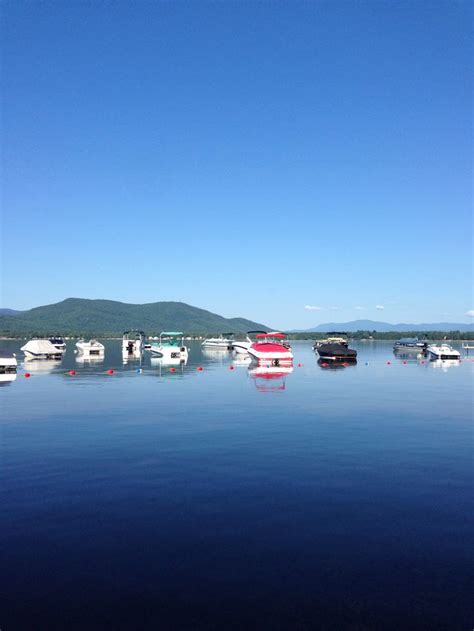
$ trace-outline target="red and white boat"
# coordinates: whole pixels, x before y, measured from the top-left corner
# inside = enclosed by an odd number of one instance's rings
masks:
[[[273,365],[287,364],[293,362],[293,354],[290,346],[286,339],[286,334],[279,332],[271,332],[269,333],[260,333],[256,335],[256,341],[251,344],[248,349],[249,355],[260,363],[269,363]]]

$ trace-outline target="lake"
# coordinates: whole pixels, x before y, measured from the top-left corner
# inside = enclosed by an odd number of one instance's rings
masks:
[[[19,368],[17,380],[0,388],[2,464],[1,486],[3,603],[0,624],[2,631],[30,629],[354,629],[472,629],[473,543],[472,397],[474,354],[459,363],[395,358],[390,343],[353,343],[359,354],[357,366],[320,367],[309,342],[294,342],[294,371],[270,376],[258,374],[245,362],[233,362],[231,354],[203,354],[198,342],[190,342],[189,362],[172,372],[145,353],[143,361],[122,363],[119,340],[107,341],[103,363],[78,363],[71,340],[62,363],[32,362]],[[24,342],[2,341],[0,345],[17,351]]]

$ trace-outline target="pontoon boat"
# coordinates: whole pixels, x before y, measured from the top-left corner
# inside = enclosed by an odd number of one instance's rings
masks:
[[[151,351],[154,357],[162,358],[165,363],[170,360],[187,361],[188,357],[188,349],[184,344],[184,334],[181,332],[162,332],[159,337],[159,340],[157,344],[156,343],[151,345]]]

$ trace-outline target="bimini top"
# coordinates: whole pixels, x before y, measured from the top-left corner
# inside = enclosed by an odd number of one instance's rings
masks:
[[[334,336],[338,335],[342,336],[343,335],[347,336],[348,335],[347,332],[335,331],[329,331],[328,330],[327,335],[331,335]]]
[[[264,334],[266,333],[266,331],[260,330],[253,330],[251,331],[247,331],[247,335]]]
[[[160,336],[177,337],[182,336],[185,334],[182,332],[167,332],[165,331],[160,333]]]
[[[130,330],[124,331],[123,335],[127,335],[131,333],[134,333],[139,334],[145,337],[146,335],[143,331],[136,329],[132,329]]]
[[[257,339],[276,338],[280,339],[284,339],[287,337],[286,334],[279,332],[270,332],[266,333],[258,333],[256,336]]]

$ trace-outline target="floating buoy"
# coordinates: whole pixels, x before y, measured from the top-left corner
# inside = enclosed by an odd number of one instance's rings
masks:
[[[135,371],[139,374],[143,373],[142,372],[142,368],[139,368]]]
[[[368,366],[369,364],[369,362],[365,362],[365,365]]]
[[[112,369],[108,369],[107,372],[108,375],[112,375],[114,374],[114,370]]]
[[[172,367],[168,370],[173,373],[176,372],[176,368],[174,367]]]
[[[199,371],[203,371],[203,369],[200,365],[197,369]]]
[[[28,378],[32,375],[28,372],[26,372],[24,375],[25,378]]]
[[[389,361],[387,361],[387,365],[390,365],[392,363]]]
[[[76,375],[76,371],[75,370],[71,370],[67,373],[71,376],[75,376]]]
[[[299,362],[297,366],[299,367],[302,367],[302,364],[300,363]]]
[[[235,367],[231,365],[230,367],[229,365],[229,370],[234,370]]]
[[[405,364],[406,366],[407,362],[406,359],[405,361],[404,359],[403,364]]]
[[[425,364],[425,361],[423,360],[422,359],[421,364]]]

